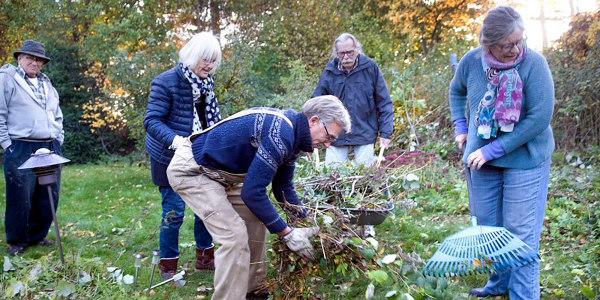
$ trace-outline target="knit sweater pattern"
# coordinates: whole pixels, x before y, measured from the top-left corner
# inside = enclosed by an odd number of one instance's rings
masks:
[[[235,174],[245,174],[241,197],[246,205],[267,228],[273,234],[281,231],[287,227],[286,223],[279,215],[269,200],[267,193],[267,186],[271,183],[273,193],[277,201],[281,203],[285,202],[295,205],[302,205],[294,189],[293,179],[295,163],[301,151],[312,152],[312,142],[307,118],[303,115],[292,110],[280,111],[292,122],[292,126],[283,118],[269,114],[261,113],[248,115],[219,124],[213,129],[193,140],[192,149],[196,163],[209,169],[220,170]]]

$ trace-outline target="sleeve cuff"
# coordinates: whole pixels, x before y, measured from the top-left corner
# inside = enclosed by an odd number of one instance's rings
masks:
[[[265,225],[269,231],[270,233],[275,234],[282,231],[287,227],[287,223],[280,217],[277,218],[277,219],[270,223]]]
[[[455,137],[462,134],[467,134],[468,132],[467,126],[466,123],[466,118],[460,118],[453,121],[454,125],[454,133]]]
[[[505,155],[505,151],[501,145],[498,141],[499,140],[493,140],[493,141],[486,145],[481,148],[482,153],[485,160],[489,162],[490,161],[501,157]]]

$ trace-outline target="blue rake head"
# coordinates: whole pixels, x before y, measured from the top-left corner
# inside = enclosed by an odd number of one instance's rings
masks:
[[[465,276],[503,270],[509,268],[519,267],[530,263],[539,260],[539,254],[503,227],[487,226],[471,226],[445,239],[437,251],[427,262],[423,271],[423,276],[446,277]]]

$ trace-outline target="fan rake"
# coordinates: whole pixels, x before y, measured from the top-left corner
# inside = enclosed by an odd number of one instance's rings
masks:
[[[487,226],[478,226],[476,217],[472,215],[471,220],[472,226],[461,231],[445,239],[437,251],[426,264],[423,272],[424,276],[444,277],[465,276],[479,273],[481,274],[504,270],[508,268],[523,266],[539,259],[539,254],[503,227]]]

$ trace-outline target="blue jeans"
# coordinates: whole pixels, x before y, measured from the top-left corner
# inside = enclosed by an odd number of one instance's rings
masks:
[[[539,248],[539,243],[548,192],[548,184],[550,169],[550,158],[534,168],[530,169],[511,169],[499,168],[485,165],[479,170],[471,170],[471,176],[472,188],[471,209],[477,217],[479,225],[488,225],[504,227],[537,252]],[[540,299],[539,272],[539,261],[523,266],[496,273],[491,274],[484,290],[492,294],[504,294],[508,292],[511,300],[522,299]]]
[[[179,251],[178,247],[179,239],[179,230],[183,222],[185,208],[185,204],[179,195],[170,187],[159,187],[162,197],[162,214],[161,227],[159,241],[159,245],[161,253],[161,258],[174,258],[179,256]],[[197,248],[204,249],[212,247],[212,238],[201,219],[195,214],[194,233]]]

